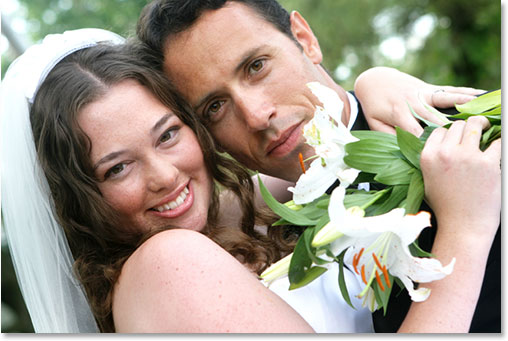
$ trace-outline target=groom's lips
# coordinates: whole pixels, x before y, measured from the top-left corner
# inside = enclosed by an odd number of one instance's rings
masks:
[[[266,148],[267,155],[273,157],[281,157],[285,156],[295,149],[299,142],[304,122],[300,122],[292,126],[283,132],[277,139],[272,141]]]

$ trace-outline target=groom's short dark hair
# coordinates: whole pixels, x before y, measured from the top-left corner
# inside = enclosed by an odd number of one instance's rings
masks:
[[[289,13],[275,0],[154,0],[143,8],[137,24],[137,37],[163,60],[163,49],[168,37],[184,31],[190,28],[200,17],[205,12],[211,10],[217,10],[223,7],[229,2],[234,2],[243,4],[254,10],[257,13],[265,20],[273,25],[280,31],[296,42],[291,30],[291,26]]]

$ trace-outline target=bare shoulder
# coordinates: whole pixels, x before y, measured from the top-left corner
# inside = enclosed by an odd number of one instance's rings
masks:
[[[215,243],[200,233],[187,230],[169,230],[157,234],[140,246],[126,262],[115,288],[113,298],[113,316],[117,332],[170,332],[175,333],[198,332],[250,332],[264,330],[288,330],[301,324],[300,329],[308,327],[304,321],[288,306],[269,290],[262,285],[257,278],[232,256]],[[284,323],[270,322],[266,324],[258,319],[265,314],[269,316],[279,314]]]
[[[210,266],[207,261],[213,257],[216,262],[215,266],[218,271],[223,258],[227,259],[229,255],[216,244],[204,235],[194,231],[179,229],[175,229],[158,233],[141,245],[129,258],[124,265],[120,276],[115,286],[113,298],[113,312],[115,324],[117,331],[149,331],[147,329],[156,329],[157,320],[166,313],[174,311],[175,307],[183,303],[203,279],[199,274]]]

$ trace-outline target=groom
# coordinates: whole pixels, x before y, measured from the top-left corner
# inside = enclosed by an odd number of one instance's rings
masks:
[[[460,101],[461,94],[435,93],[438,87],[425,83],[392,69],[376,68],[362,75],[355,88],[360,100],[336,84],[321,65],[322,55],[317,39],[303,17],[297,12],[289,14],[274,0],[177,1],[157,0],[145,7],[138,23],[137,33],[140,39],[151,48],[158,59],[159,66],[174,83],[180,93],[203,120],[222,148],[248,167],[279,179],[295,182],[302,172],[297,158],[301,152],[305,160],[315,154],[314,150],[303,141],[302,128],[313,116],[317,101],[305,85],[311,81],[317,81],[335,90],[344,103],[343,123],[356,129],[368,129],[367,121],[372,122],[386,121],[387,113],[393,108],[407,108],[406,100],[414,106],[418,105],[417,98],[401,94],[395,89],[403,87],[422,92],[429,105],[452,104]],[[495,286],[488,292],[482,292],[470,331],[500,331],[500,277],[491,282]],[[397,330],[407,311],[409,300],[393,295],[395,300],[390,303],[387,318],[374,314],[376,332],[393,332]],[[392,126],[397,123],[404,129],[418,133],[421,128],[414,119],[401,112],[397,122],[387,122]],[[376,98],[368,97],[371,81],[380,77],[384,80],[383,94],[375,88]],[[496,262],[488,266],[485,279],[501,272]],[[479,320],[488,312],[495,313],[486,321]],[[432,243],[433,236],[428,236],[428,243]],[[499,304],[494,309],[489,304]],[[362,103],[366,104],[362,113]]]

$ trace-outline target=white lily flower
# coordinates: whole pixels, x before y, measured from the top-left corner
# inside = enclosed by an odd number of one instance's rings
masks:
[[[316,82],[312,82],[307,84],[313,93],[322,103],[323,107],[317,106],[314,117],[304,128],[304,136],[308,144],[314,147],[316,153],[317,159],[312,162],[309,168],[305,173],[301,175],[295,186],[287,189],[293,193],[293,199],[296,204],[300,204],[309,203],[323,194],[337,179],[341,181],[341,186],[347,187],[355,180],[360,171],[349,167],[344,163],[343,159],[345,155],[345,144],[359,140],[350,133],[350,132],[342,122],[341,118],[344,105],[337,93],[333,90]]]
[[[388,273],[400,279],[408,291],[412,300],[418,302],[426,300],[430,294],[430,289],[421,287],[415,290],[413,282],[423,283],[441,279],[450,274],[453,270],[455,258],[445,267],[436,259],[428,258],[420,258],[412,256],[408,247],[418,236],[424,228],[430,226],[430,214],[426,212],[421,212],[415,215],[405,215],[405,209],[397,208],[383,215],[366,217],[357,209],[346,210],[343,203],[346,190],[342,187],[337,187],[332,193],[328,210],[330,218],[330,223],[319,231],[314,238],[312,245],[316,247],[331,243],[332,252],[337,255],[346,249],[345,262],[351,264],[356,273],[361,276],[362,280],[366,286],[359,296],[361,297],[368,293],[371,283],[376,280],[382,291],[385,285],[391,286],[389,280]],[[366,299],[370,306],[371,300]]]

